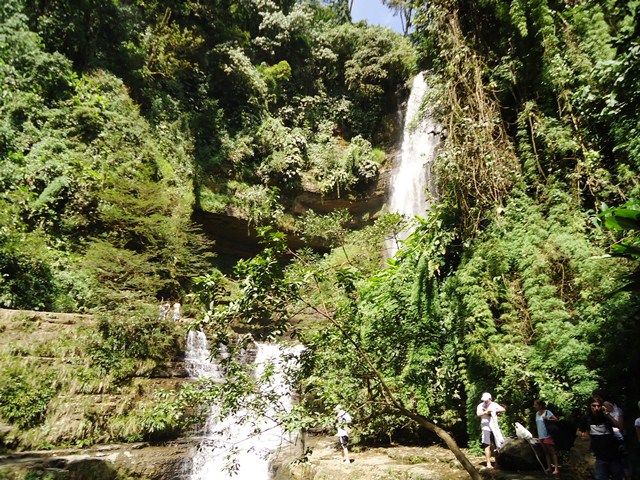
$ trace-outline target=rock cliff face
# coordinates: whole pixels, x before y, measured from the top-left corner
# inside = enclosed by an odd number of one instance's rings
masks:
[[[327,214],[338,209],[347,209],[354,219],[348,227],[354,229],[359,229],[370,224],[382,214],[384,210],[390,172],[388,169],[382,169],[376,182],[363,191],[353,194],[346,194],[339,197],[335,195],[324,195],[319,192],[309,188],[292,197],[289,201],[288,213],[297,216],[301,215],[310,210],[318,214]],[[221,213],[214,213],[202,211],[196,211],[193,216],[193,220],[198,224],[209,238],[215,242],[215,248],[216,252],[237,257],[246,257],[257,254],[260,250],[257,238],[255,228],[244,219],[234,215],[233,212]],[[292,232],[288,232],[288,244],[293,249],[303,247],[303,242]],[[309,246],[319,249],[325,249],[325,245],[318,243]]]
[[[56,392],[46,403],[42,419],[33,426],[18,428],[21,420],[0,415],[0,478],[19,479],[30,478],[96,480],[121,478],[156,479],[184,478],[177,473],[196,447],[188,441],[166,443],[156,446],[141,443],[118,446],[96,446],[84,449],[74,446],[104,443],[109,431],[120,437],[140,419],[134,413],[141,405],[150,404],[157,390],[178,390],[188,377],[181,358],[170,359],[160,368],[145,371],[140,365],[140,375],[123,383],[110,384],[106,379],[88,379],[85,374],[88,362],[84,348],[97,322],[91,315],[85,315],[0,309],[0,366],[4,372],[13,372],[14,386],[1,385],[0,406],[3,412],[11,416],[17,408],[11,402],[21,403],[21,396],[27,396],[26,409],[42,400],[42,394],[53,384]],[[56,450],[55,445],[70,445],[67,449]],[[24,393],[16,392],[16,388],[24,388]],[[175,325],[179,330],[186,327]]]

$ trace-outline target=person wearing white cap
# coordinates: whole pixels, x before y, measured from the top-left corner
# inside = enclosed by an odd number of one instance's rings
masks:
[[[504,438],[500,430],[497,419],[497,415],[506,411],[504,407],[492,401],[492,397],[490,393],[484,392],[481,397],[481,402],[477,407],[477,416],[481,418],[482,440],[482,445],[485,451],[486,463],[486,468],[492,468],[491,459],[491,448],[492,442],[498,451],[504,442]]]
[[[350,428],[348,425],[352,420],[350,414],[343,409],[342,405],[339,404],[334,408],[337,416],[337,435],[339,439],[342,452],[342,462],[349,464],[350,462],[348,448],[348,444],[350,432]]]

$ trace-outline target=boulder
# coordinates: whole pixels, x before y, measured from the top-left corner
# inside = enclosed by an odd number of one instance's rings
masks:
[[[537,443],[531,443],[526,440],[518,438],[507,438],[496,458],[496,463],[501,469],[515,471],[542,470],[541,463],[545,466],[545,456],[541,444]]]

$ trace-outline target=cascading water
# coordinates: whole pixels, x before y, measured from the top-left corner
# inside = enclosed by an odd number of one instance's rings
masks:
[[[222,382],[224,378],[223,372],[217,362],[211,360],[211,353],[208,347],[206,336],[202,331],[190,330],[187,335],[185,358],[185,367],[188,373],[191,378],[209,378],[213,380]],[[220,355],[224,357],[226,351],[222,350]]]
[[[426,190],[429,189],[431,193],[435,194],[430,174],[431,164],[436,155],[440,142],[441,128],[430,115],[420,115],[420,109],[424,96],[429,88],[421,71],[414,79],[407,104],[404,122],[401,153],[392,170],[388,201],[388,211],[392,213],[398,213],[411,218],[417,215],[424,215],[429,205]],[[398,242],[405,239],[412,231],[409,227],[397,237],[386,241],[386,253],[389,258],[394,256],[398,249]]]
[[[251,416],[251,412],[241,411],[234,416],[227,418],[220,422],[215,422],[217,408],[213,405],[211,415],[207,422],[201,443],[192,461],[191,471],[186,478],[190,480],[214,480],[228,478],[240,480],[269,480],[268,456],[285,443],[285,434],[282,428],[269,418],[275,412],[269,411],[247,423],[247,416]],[[284,353],[297,353],[298,349],[289,349],[285,352],[277,344],[256,343],[255,376],[261,376],[267,364],[273,364],[277,370],[269,390],[279,395],[278,409],[290,409],[292,401],[282,373]],[[202,332],[197,332],[197,337],[192,345],[188,337],[186,358],[199,358],[193,362],[195,378],[203,376],[224,381],[221,370],[211,358],[206,343],[206,338]]]

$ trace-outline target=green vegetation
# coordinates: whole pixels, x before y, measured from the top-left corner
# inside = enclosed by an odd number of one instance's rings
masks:
[[[349,24],[332,9],[313,2],[171,3],[44,2],[34,9],[28,1],[10,0],[0,6],[0,167],[0,306],[6,308],[95,314],[97,321],[86,319],[80,334],[24,344],[18,337],[41,334],[39,321],[26,319],[23,327],[11,324],[6,330],[23,332],[2,352],[3,384],[0,417],[14,428],[6,444],[23,447],[41,447],[157,437],[180,433],[170,411],[158,424],[152,415],[163,401],[151,399],[140,381],[159,375],[179,350],[180,326],[155,320],[160,299],[182,299],[189,314],[189,294],[201,292],[198,282],[212,282],[212,246],[190,219],[195,209],[234,214],[256,227],[273,224],[298,232],[297,222],[286,210],[293,196],[305,186],[326,195],[347,196],[373,186],[392,143],[398,96],[415,67],[415,51],[407,39],[381,28]],[[118,406],[105,412],[91,404],[90,395],[118,395]],[[244,313],[260,315],[259,324],[269,324],[271,306],[265,303]],[[341,244],[347,231],[342,225],[326,241],[331,245]],[[256,267],[257,258],[238,263],[239,277]],[[251,291],[267,301],[272,293],[265,284]],[[76,401],[79,417],[67,422],[69,404]],[[267,282],[279,249],[263,266]]]
[[[40,2],[35,10],[24,0],[9,0],[0,11],[0,307],[100,314],[80,341],[71,338],[3,351],[0,417],[13,425],[23,446],[175,436],[192,421],[198,406],[215,399],[222,403],[221,416],[237,409],[242,394],[258,386],[233,355],[225,362],[231,381],[224,385],[202,383],[160,392],[153,401],[135,394],[137,377],[154,377],[179,350],[180,327],[156,319],[156,302],[168,298],[193,298],[192,312],[201,307],[198,323],[232,352],[246,346],[233,332],[250,332],[260,338],[293,338],[307,346],[294,384],[301,402],[281,419],[293,430],[328,423],[332,406],[339,401],[356,413],[362,438],[386,438],[421,426],[438,434],[452,449],[477,437],[473,412],[481,392],[487,390],[509,407],[505,423],[528,418],[531,399],[542,396],[568,418],[578,414],[594,389],[605,389],[629,410],[639,397],[638,374],[638,200],[640,193],[638,1],[549,2],[545,0],[387,1],[403,18],[410,37],[350,20],[347,1],[252,0],[244,2],[72,2]],[[432,92],[421,111],[435,114],[447,133],[434,167],[440,204],[415,221],[417,229],[384,265],[380,253],[383,240],[396,238],[406,220],[389,213],[356,232],[349,211],[301,212],[294,199],[305,189],[342,202],[366,194],[388,168],[397,134],[397,109],[416,70],[428,69]],[[234,215],[256,231],[264,248],[260,254],[238,261],[228,276],[212,268],[212,246],[191,221],[194,212]],[[87,407],[73,433],[44,434],[63,407],[62,391],[120,391],[124,400],[110,417]],[[77,361],[77,368],[33,369],[35,358],[66,356]],[[294,251],[286,244],[293,236],[307,245]],[[266,395],[255,400],[257,412],[274,399]]]
[[[41,423],[44,418],[46,410],[46,406],[53,396],[55,392],[47,383],[52,383],[50,378],[46,384],[46,379],[40,378],[37,379],[39,384],[35,385],[29,384],[23,373],[8,372],[10,373],[3,375],[3,386],[0,390],[0,414],[10,422],[22,429],[31,428]]]
[[[8,431],[2,440],[9,447],[49,449],[55,446],[88,446],[98,443],[121,441],[137,441],[156,438],[156,431],[147,429],[143,422],[147,410],[153,407],[153,395],[171,362],[180,354],[184,330],[170,320],[156,320],[157,312],[153,310],[104,315],[96,321],[88,317],[35,313],[24,315],[7,313],[2,317],[3,341],[0,345],[0,384],[0,415]]]
[[[3,62],[0,77],[6,88],[0,104],[0,144],[3,229],[0,238],[2,279],[0,298],[5,307],[65,311],[111,308],[123,302],[152,302],[154,298],[181,298],[191,287],[191,278],[209,268],[202,251],[210,248],[189,221],[194,206],[213,212],[230,211],[253,224],[266,224],[281,216],[291,194],[301,189],[301,183],[314,184],[320,192],[340,195],[370,186],[376,179],[383,153],[372,146],[389,146],[392,139],[389,128],[396,113],[396,89],[401,88],[415,66],[415,54],[408,40],[384,29],[339,23],[332,9],[308,3],[249,2],[246,6],[188,3],[177,7],[157,1],[135,7],[102,0],[93,6],[44,2],[37,11],[28,10],[28,2],[6,1],[0,13]]]
[[[38,36],[27,30],[24,17],[14,14],[3,23],[3,83],[12,87],[6,91],[0,107],[5,133],[2,142],[2,201],[4,219],[1,241],[3,282],[0,287],[4,307],[76,311],[102,306],[110,307],[124,301],[147,301],[155,296],[179,296],[197,266],[189,258],[197,255],[198,235],[191,231],[189,216],[193,198],[183,144],[175,147],[167,137],[154,132],[131,99],[121,81],[106,71],[96,70],[78,78],[69,61],[59,54],[47,54]],[[29,247],[16,249],[21,243]],[[10,11],[11,3],[2,8]]]

